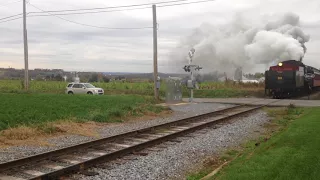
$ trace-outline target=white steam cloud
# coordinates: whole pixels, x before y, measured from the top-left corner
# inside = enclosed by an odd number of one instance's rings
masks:
[[[217,71],[231,73],[238,67],[242,67],[245,72],[253,68],[258,64],[263,64],[267,66],[273,63],[276,63],[283,60],[301,60],[305,54],[306,50],[304,43],[308,42],[310,38],[309,35],[305,34],[299,25],[300,17],[292,13],[286,13],[276,20],[272,21],[262,22],[262,20],[255,24],[249,19],[245,19],[238,15],[230,24],[217,26],[207,23],[202,24],[199,28],[195,29],[189,36],[183,39],[178,47],[173,50],[170,55],[170,59],[180,65],[184,65],[188,62],[187,57],[188,52],[193,46],[196,50],[194,60],[195,63],[204,67],[203,72],[210,72]]]
[[[256,63],[263,64],[268,64],[275,59],[277,61],[282,60],[290,60],[288,59],[299,60],[304,54],[304,50],[299,41],[295,39],[290,36],[287,36],[277,32],[261,31],[256,34],[253,43],[245,46],[245,50],[247,54],[247,56],[251,59]]]

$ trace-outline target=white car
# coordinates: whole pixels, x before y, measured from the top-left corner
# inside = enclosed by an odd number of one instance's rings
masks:
[[[66,88],[66,94],[93,94],[102,95],[104,94],[104,90],[102,88],[98,88],[89,83],[69,83],[67,87]]]

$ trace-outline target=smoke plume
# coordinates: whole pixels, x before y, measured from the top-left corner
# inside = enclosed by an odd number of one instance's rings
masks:
[[[242,67],[244,71],[250,70],[258,64],[262,64],[268,66],[283,60],[301,60],[306,52],[305,43],[309,41],[310,37],[304,33],[299,24],[300,21],[299,16],[293,13],[286,13],[275,20],[259,21],[259,23],[252,23],[251,19],[246,19],[238,15],[231,23],[219,26],[208,23],[204,23],[193,31],[189,36],[183,39],[175,49],[173,49],[170,55],[170,59],[178,64],[184,65],[188,63],[187,53],[193,46],[196,50],[193,61],[193,62],[204,67],[203,72],[212,72],[217,70],[221,72],[225,72],[229,73],[234,71],[237,67]]]

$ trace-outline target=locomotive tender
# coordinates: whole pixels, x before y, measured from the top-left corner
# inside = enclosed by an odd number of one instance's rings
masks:
[[[308,66],[304,64],[301,61],[291,60],[281,62],[275,66],[271,66],[265,73],[265,92],[270,95],[271,95],[275,98],[280,98],[295,95],[301,94],[306,92],[310,93],[310,92],[319,88],[320,86],[320,71],[314,67]]]

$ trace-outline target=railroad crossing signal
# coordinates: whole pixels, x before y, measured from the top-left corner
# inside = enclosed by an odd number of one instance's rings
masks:
[[[191,72],[193,70],[198,70],[199,72],[200,69],[204,69],[203,68],[197,65],[186,65],[182,68],[187,72]]]
[[[187,81],[187,86],[190,90],[191,94],[189,101],[190,102],[192,102],[193,98],[193,89],[198,86],[197,85],[195,81],[193,75],[195,70],[196,71],[201,69],[203,68],[197,65],[192,65],[192,59],[194,55],[195,51],[195,50],[193,47],[189,52],[188,54],[190,59],[189,61],[189,65],[185,65],[183,68],[186,72],[190,72],[191,74],[191,79]]]

